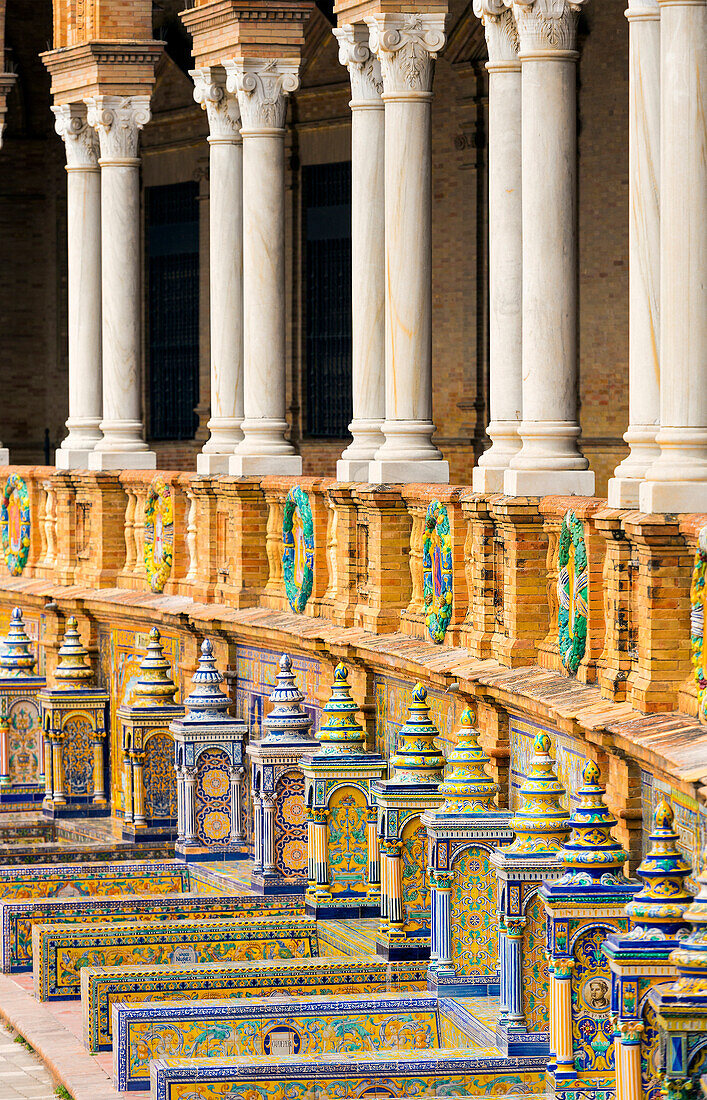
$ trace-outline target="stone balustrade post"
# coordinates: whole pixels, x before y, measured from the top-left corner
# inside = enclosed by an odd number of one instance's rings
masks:
[[[522,99],[522,395],[521,450],[512,457],[504,478],[504,493],[509,496],[594,495],[594,476],[577,446],[580,430],[577,420],[577,368],[576,85],[576,27],[581,0],[516,0],[513,9],[519,34]]]
[[[374,484],[414,482],[449,483],[449,467],[432,441],[432,333],[431,242],[431,107],[435,57],[444,45],[444,14],[387,13],[365,17],[370,30],[370,46],[380,62],[385,110],[385,283],[386,287],[385,418],[382,428],[385,441],[369,466],[369,482]]]
[[[87,104],[81,102],[54,106],[55,128],[65,145],[67,182],[68,304],[69,415],[66,424],[68,434],[56,452],[56,464],[59,469],[87,468],[89,455],[101,438],[102,384],[101,305],[101,174],[99,166],[99,143],[96,131],[88,122]]]
[[[141,367],[142,355],[142,303],[140,269],[140,196],[138,143],[140,130],[150,119],[150,96],[98,95],[87,100],[87,123],[97,130],[100,145],[102,234],[101,247],[103,382],[103,418],[100,425],[102,437],[89,454],[89,470],[152,469],[156,468],[156,457],[143,438]]]
[[[197,473],[210,475],[227,473],[230,456],[243,437],[241,426],[243,418],[243,250],[242,141],[240,131],[240,112],[237,96],[226,89],[226,71],[220,66],[196,69],[191,74],[195,83],[194,98],[206,111],[209,124],[210,167],[209,188],[211,415],[208,424],[210,436],[197,458]]]
[[[334,32],[339,44],[339,60],[348,70],[351,83],[352,233],[352,373],[353,419],[349,427],[353,439],[337,464],[337,480],[368,482],[369,465],[384,442],[381,428],[385,415],[385,206],[384,173],[385,122],[380,63],[369,47],[369,30],[365,24],[343,25]]]

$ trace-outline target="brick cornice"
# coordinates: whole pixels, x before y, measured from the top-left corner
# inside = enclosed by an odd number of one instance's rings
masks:
[[[52,92],[56,104],[75,102],[91,96],[104,94],[115,95],[149,94],[154,83],[155,67],[163,52],[163,42],[147,40],[121,40],[117,41],[95,41],[46,52],[40,55],[52,78]]]

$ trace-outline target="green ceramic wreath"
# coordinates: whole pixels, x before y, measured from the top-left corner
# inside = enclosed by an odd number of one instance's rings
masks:
[[[285,588],[289,603],[294,612],[302,614],[311,595],[313,586],[314,543],[312,511],[307,493],[298,486],[294,486],[288,493],[284,506],[282,538],[283,542],[283,554],[282,558]],[[302,539],[295,540],[295,516],[298,516]],[[302,574],[298,583],[298,573]]]
[[[570,510],[563,519],[560,534],[558,567],[558,636],[560,655],[564,665],[572,674],[576,671],[585,653],[587,628],[587,587],[588,583],[586,551],[582,523]]]
[[[423,547],[423,589],[426,626],[431,639],[438,644],[444,640],[452,615],[453,591],[452,546],[448,513],[445,505],[436,500],[428,506]]]

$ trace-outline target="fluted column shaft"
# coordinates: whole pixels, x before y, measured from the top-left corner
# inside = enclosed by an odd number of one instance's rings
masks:
[[[472,475],[474,492],[503,492],[504,471],[521,446],[519,431],[522,405],[522,200],[521,185],[521,68],[519,59],[517,30],[512,11],[505,7],[502,0],[475,0],[475,11],[483,20],[489,56],[489,137],[488,160],[489,188],[489,281],[490,421],[487,431],[493,444],[481,457]]]
[[[209,122],[210,170],[209,189],[211,414],[208,424],[210,436],[197,460],[197,471],[201,474],[227,473],[230,456],[243,437],[241,426],[243,418],[243,243],[242,142],[240,132],[240,111],[236,95],[226,89],[226,70],[219,66],[192,71],[195,99],[206,110]]]
[[[103,95],[88,99],[88,123],[97,130],[100,143],[102,228],[102,327],[103,367],[103,418],[100,425],[103,436],[89,455],[89,469],[110,470],[127,468],[152,469],[156,467],[156,455],[149,450],[143,437],[141,364],[142,360],[142,304],[140,270],[140,206],[138,141],[140,129],[150,120],[150,105],[148,96],[123,97]]]
[[[380,14],[368,17],[371,47],[380,61],[385,109],[385,155],[386,397],[383,430],[385,440],[369,467],[369,482],[428,482],[448,483],[449,467],[432,441],[433,428],[432,417],[431,160],[431,108],[434,61],[444,42],[444,15]]]
[[[707,218],[704,211],[707,198],[707,137],[705,121],[707,54],[707,0],[659,0],[661,52],[660,91],[661,113],[660,309],[661,423],[657,438],[661,453],[649,470],[639,492],[639,510],[654,512],[700,512],[707,509]]]
[[[608,486],[608,502],[612,508],[638,507],[640,482],[659,453],[656,439],[660,418],[659,312],[660,272],[660,13],[658,0],[629,0],[626,16],[629,22],[629,425],[624,438],[631,452],[617,468]]]
[[[577,421],[577,239],[576,216],[576,28],[579,0],[570,7],[568,0],[520,0],[513,7],[519,33],[522,93],[522,284],[523,288],[522,359],[523,364],[521,450],[512,458],[504,479],[504,492],[509,495],[593,494],[595,480],[577,446],[580,431]]]
[[[285,168],[285,125],[287,96],[298,87],[298,60],[247,59],[226,64],[228,91],[237,93],[242,118],[243,164],[244,405],[243,438],[229,462],[229,472],[234,475],[301,474],[302,461],[285,437],[286,429]]]
[[[59,469],[87,468],[89,454],[101,438],[100,424],[102,404],[101,301],[101,178],[98,160],[99,146],[96,131],[87,123],[87,108],[84,102],[53,107],[56,131],[65,143],[67,180],[68,319],[69,414],[66,424],[68,433],[56,453],[56,464]]]
[[[384,173],[385,121],[380,64],[368,45],[369,31],[365,24],[344,26],[334,31],[339,44],[339,61],[348,68],[351,83],[352,185],[352,376],[353,420],[349,426],[353,439],[337,464],[337,480],[368,482],[369,464],[384,441],[381,429],[385,414],[385,204]]]

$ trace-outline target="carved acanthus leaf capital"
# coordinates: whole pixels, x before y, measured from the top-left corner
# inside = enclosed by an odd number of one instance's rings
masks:
[[[236,141],[240,136],[240,126],[241,118],[237,95],[228,91],[226,70],[220,66],[199,68],[190,72],[194,82],[194,99],[207,113],[211,139]]]
[[[138,156],[139,132],[150,120],[150,96],[138,96],[124,97],[108,95],[100,95],[86,100],[88,125],[94,127],[99,136],[101,160],[106,163],[136,160]]]
[[[512,8],[512,0],[474,0],[474,12],[480,19],[484,27],[489,56],[489,61],[493,64],[501,62],[514,62],[518,60],[519,41],[518,30]]]
[[[333,32],[339,43],[339,62],[348,68],[352,92],[352,106],[357,106],[365,103],[380,104],[383,85],[379,60],[372,51],[369,44],[369,33],[366,25],[344,25]]]
[[[380,62],[385,96],[418,96],[422,94],[431,94],[434,74],[434,60],[445,43],[444,27],[445,19],[443,14],[400,13],[371,16],[366,19],[370,32],[370,45]]]
[[[299,59],[270,59],[248,58],[237,61],[226,62],[228,92],[237,93],[241,114],[243,130],[284,129],[288,96],[299,88]]]
[[[87,119],[88,111],[86,104],[81,102],[56,106],[51,108],[55,118],[55,130],[65,143],[67,166],[71,169],[98,169],[99,145],[98,135]]]
[[[513,9],[519,33],[521,54],[552,51],[574,51],[576,47],[576,34],[579,10],[586,0],[514,0]]]

